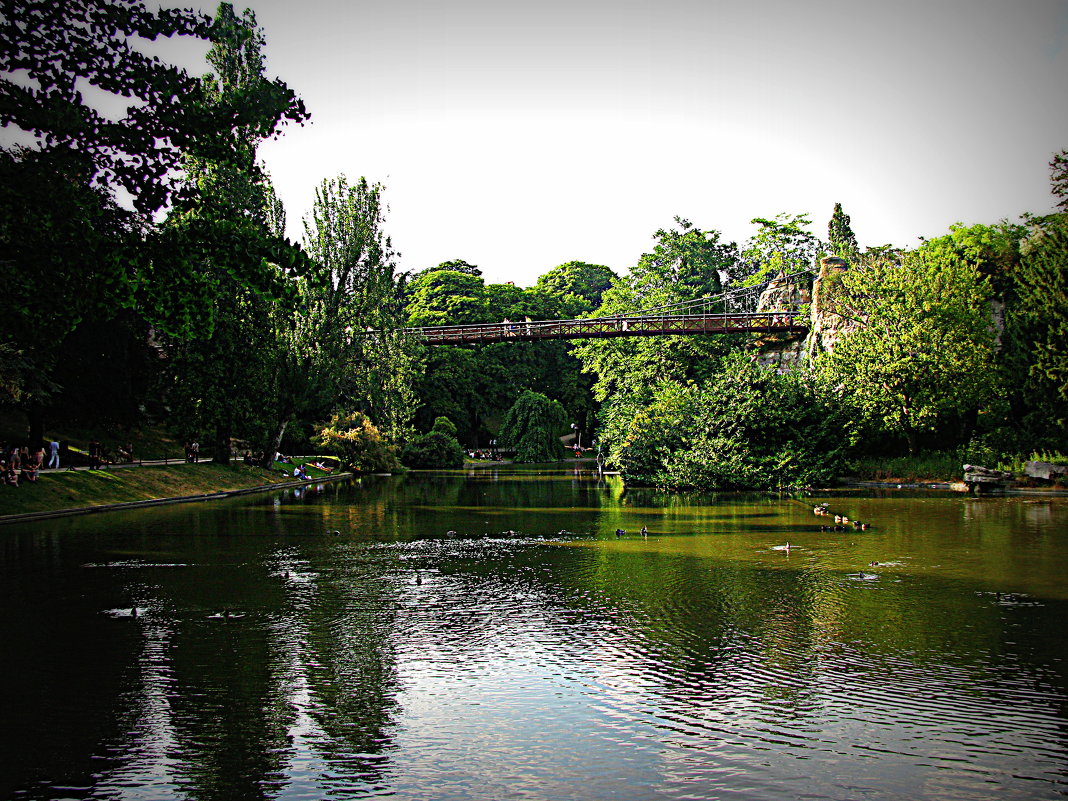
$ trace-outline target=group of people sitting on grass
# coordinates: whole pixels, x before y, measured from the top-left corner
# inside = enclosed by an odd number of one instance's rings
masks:
[[[293,477],[305,480],[312,478],[307,471],[308,465],[326,473],[331,473],[334,467],[326,464],[321,460],[305,463],[295,463],[292,457],[276,452],[269,456],[261,452],[255,454],[249,449],[245,449],[243,457],[243,461],[245,465],[271,469],[275,463],[286,465],[293,465],[292,474],[288,468],[277,468],[280,474],[287,477]]]
[[[44,465],[45,452],[43,446],[32,450],[27,446],[20,447],[16,445],[0,444],[0,475],[5,486],[18,487],[20,480],[32,483],[36,483],[40,469]]]

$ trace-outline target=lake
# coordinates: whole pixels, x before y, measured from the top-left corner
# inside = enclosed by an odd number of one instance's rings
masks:
[[[817,497],[675,494],[630,489],[573,465],[557,469],[482,466],[464,471],[385,476],[220,501],[0,526],[0,681],[3,688],[0,799],[302,799],[391,797],[405,799],[1047,799],[1068,796],[1068,498],[977,498],[940,492],[824,493]],[[811,507],[819,502],[872,528],[822,532]]]

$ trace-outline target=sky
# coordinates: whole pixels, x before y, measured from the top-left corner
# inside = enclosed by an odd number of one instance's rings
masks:
[[[505,0],[391,0],[372,3],[337,0],[247,0],[265,34],[268,77],[280,77],[302,97],[313,117],[260,150],[287,210],[289,235],[299,240],[319,182],[342,174],[383,184],[389,210],[385,225],[405,270],[417,270],[459,257],[482,268],[486,280],[528,286],[551,267],[574,259],[606,265],[622,273],[653,247],[653,234],[680,216],[740,243],[755,231],[751,218],[807,212],[822,238],[835,202],[841,202],[861,245],[914,246],[919,236],[939,236],[954,222],[983,223],[1053,210],[1047,162],[1068,144],[1068,0],[899,0],[893,3],[684,0],[546,0],[519,4]],[[193,72],[203,72],[202,52],[180,43],[173,52]]]

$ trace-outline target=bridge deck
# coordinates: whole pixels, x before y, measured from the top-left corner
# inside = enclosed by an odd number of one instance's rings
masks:
[[[797,313],[784,311],[740,314],[643,315],[557,320],[524,321],[450,326],[436,326],[406,329],[424,338],[427,344],[457,344],[544,340],[647,336],[685,334],[715,334],[745,332],[771,332],[804,333],[808,329]]]

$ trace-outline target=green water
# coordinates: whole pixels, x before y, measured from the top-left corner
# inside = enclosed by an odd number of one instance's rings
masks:
[[[0,527],[1,687],[0,799],[316,799],[324,798],[501,799],[865,798],[1040,799],[1068,796],[1068,498],[974,498],[940,493],[842,494],[809,498],[678,495],[628,490],[573,467],[549,470],[482,467],[475,471],[383,477],[289,493]],[[822,533],[811,506],[822,501],[873,528]]]

